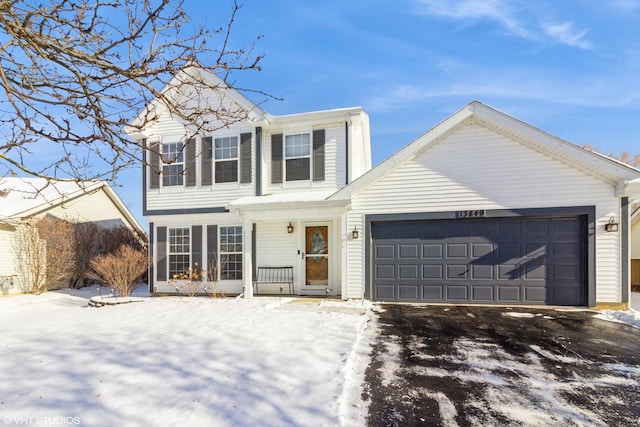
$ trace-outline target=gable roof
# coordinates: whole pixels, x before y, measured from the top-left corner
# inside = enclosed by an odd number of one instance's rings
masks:
[[[259,106],[251,101],[237,90],[229,86],[226,81],[215,74],[204,69],[193,65],[189,65],[171,79],[169,83],[161,91],[162,96],[171,96],[173,91],[177,90],[185,84],[198,83],[204,88],[213,90],[220,94],[224,99],[228,99],[239,107],[247,112],[250,121],[261,121],[266,119],[270,115]],[[142,138],[146,137],[136,128],[146,120],[151,111],[157,110],[158,115],[167,112],[167,106],[156,97],[125,127],[124,131],[131,136],[135,138]]]
[[[615,186],[618,196],[640,194],[640,171],[619,161],[583,148],[543,131],[515,118],[477,101],[473,101],[440,123],[356,180],[332,195],[329,199],[349,198],[367,187],[399,166],[416,157],[465,125],[477,124],[518,142],[525,146],[555,159]]]
[[[82,181],[78,182],[52,181],[41,178],[23,178],[13,177],[11,178],[0,178],[0,222],[15,222],[23,218],[41,214],[53,208],[80,197],[86,196],[101,190],[104,192],[124,218],[128,221],[129,225],[142,235],[146,233],[106,181]]]

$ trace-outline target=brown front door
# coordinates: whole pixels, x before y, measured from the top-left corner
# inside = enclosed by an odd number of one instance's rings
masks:
[[[327,286],[329,270],[328,265],[329,255],[328,250],[329,246],[328,237],[328,226],[305,226],[305,285],[310,286]]]

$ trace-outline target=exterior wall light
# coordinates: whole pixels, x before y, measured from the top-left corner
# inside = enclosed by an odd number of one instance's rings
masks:
[[[289,224],[287,227],[287,233],[293,233],[294,229],[294,228],[290,221]]]
[[[610,221],[604,226],[606,232],[618,232],[619,228],[619,224],[616,222],[614,217],[612,217],[608,220]]]
[[[354,225],[354,230],[352,232],[352,238],[355,239],[353,240],[358,239],[359,235],[359,233],[356,227]]]

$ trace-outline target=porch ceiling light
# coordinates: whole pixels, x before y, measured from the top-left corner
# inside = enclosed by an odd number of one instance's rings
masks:
[[[289,224],[287,227],[287,233],[293,233],[294,229],[294,228],[290,221]]]
[[[604,227],[606,232],[618,232],[619,228],[619,224],[616,222],[614,217],[610,217],[609,221]]]
[[[352,232],[352,238],[355,239],[353,240],[358,239],[359,235],[359,233],[356,227],[354,225],[354,230]]]

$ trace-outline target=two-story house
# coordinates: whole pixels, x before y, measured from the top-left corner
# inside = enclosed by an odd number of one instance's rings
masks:
[[[280,116],[270,115],[216,77],[188,67],[179,81],[191,78],[218,88],[193,100],[210,104],[213,111],[236,112],[238,119],[222,127],[214,115],[201,118],[197,126],[166,113],[152,103],[139,117],[154,117],[147,125],[129,133],[150,149],[144,172],[143,208],[150,221],[151,257],[151,290],[172,292],[171,277],[195,265],[216,265],[220,270],[218,290],[250,296],[257,267],[292,266],[295,294],[315,294],[388,301],[593,306],[628,305],[630,288],[630,203],[640,195],[640,171],[609,158],[581,148],[480,103],[473,101],[377,166],[371,169],[368,115],[359,107]],[[278,285],[264,292],[279,293]]]
[[[328,197],[370,169],[371,165],[368,115],[359,107],[277,116],[270,115],[237,91],[230,89],[216,76],[191,68],[184,73],[198,73],[195,78],[224,89],[210,92],[208,102],[226,111],[235,111],[243,120],[220,121],[211,116],[197,133],[182,121],[160,111],[155,120],[134,136],[144,141],[150,149],[146,163],[144,176],[143,209],[150,222],[151,274],[151,290],[168,293],[174,290],[171,279],[197,265],[210,271],[219,270],[217,290],[228,294],[245,293],[250,295],[256,266],[292,266],[296,294],[342,295],[341,282],[346,213],[349,202],[344,200],[328,201]],[[280,285],[261,285],[261,292],[280,293]]]

